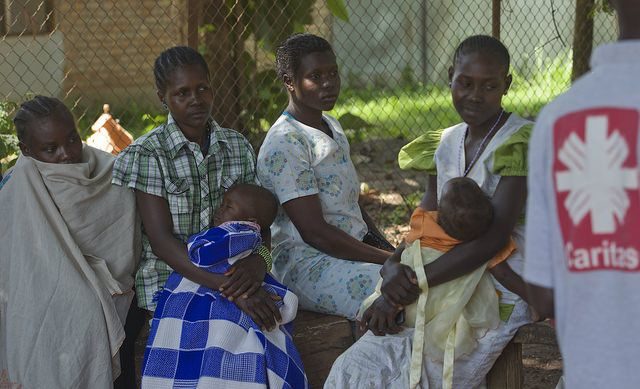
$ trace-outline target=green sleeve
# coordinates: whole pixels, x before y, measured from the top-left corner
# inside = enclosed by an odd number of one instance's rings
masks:
[[[164,183],[162,168],[157,154],[140,144],[135,143],[130,145],[121,152],[116,157],[112,171],[112,184],[129,188],[160,197],[167,198],[166,189]]]
[[[508,139],[507,141],[497,148],[494,154],[493,169],[494,173],[501,176],[527,176],[528,170],[527,161],[528,149],[528,145],[532,130],[534,124],[528,124],[523,126]]]
[[[437,174],[435,159],[435,152],[440,142],[442,130],[429,131],[402,147],[398,155],[398,159],[399,167],[404,170],[412,169],[425,171],[433,175]]]

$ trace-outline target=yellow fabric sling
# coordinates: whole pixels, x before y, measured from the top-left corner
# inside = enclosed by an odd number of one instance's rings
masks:
[[[418,207],[411,218],[411,230],[406,239],[407,245],[401,257],[401,263],[411,267],[416,273],[419,287],[422,291],[416,303],[405,307],[405,327],[415,327],[410,368],[410,387],[415,389],[420,383],[424,357],[443,362],[443,388],[452,388],[453,368],[455,358],[472,352],[476,345],[476,340],[484,335],[488,329],[497,327],[499,321],[498,308],[498,301],[493,283],[483,266],[468,274],[433,288],[429,289],[424,267],[460,242],[447,235],[437,223],[437,212],[428,212]],[[507,259],[515,249],[515,245],[512,241],[488,263],[488,267],[493,266]],[[364,312],[380,295],[381,280],[379,280],[375,292],[363,302],[360,312]]]
[[[428,295],[428,285],[424,269],[419,239],[410,246],[404,250],[409,250],[413,261],[413,266],[418,280],[418,284],[422,292],[418,298],[416,310],[415,329],[413,339],[410,372],[410,389],[416,388],[420,381],[422,372],[422,365],[424,345],[425,317],[425,311]]]

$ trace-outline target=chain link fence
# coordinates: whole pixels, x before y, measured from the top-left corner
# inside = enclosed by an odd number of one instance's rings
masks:
[[[406,216],[421,192],[426,178],[419,174],[399,171],[395,161],[399,147],[426,131],[447,127],[460,121],[453,108],[447,86],[447,71],[456,45],[467,36],[482,33],[500,37],[512,53],[513,86],[504,100],[506,109],[527,117],[535,117],[543,105],[569,86],[573,71],[584,72],[592,46],[615,39],[617,33],[614,15],[593,9],[595,0],[485,0],[479,1],[413,0],[87,0],[0,0],[0,135],[0,159],[10,153],[6,134],[13,132],[9,118],[16,104],[37,93],[63,98],[77,118],[82,135],[86,138],[92,134],[91,126],[101,115],[104,102],[111,105],[111,113],[136,138],[166,118],[157,98],[152,73],[153,60],[162,50],[175,45],[196,46],[209,62],[215,94],[214,116],[219,123],[242,131],[258,148],[266,130],[286,105],[287,97],[274,72],[274,50],[277,43],[293,32],[305,30],[326,37],[335,49],[343,82],[341,97],[332,114],[340,119],[352,142],[352,155],[362,179],[369,202],[385,225],[406,223]]]

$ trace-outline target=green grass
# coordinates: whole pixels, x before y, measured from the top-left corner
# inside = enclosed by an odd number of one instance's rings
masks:
[[[400,137],[407,138],[421,133],[428,130],[440,128],[446,123],[452,124],[458,121],[458,116],[451,104],[448,90],[428,87],[413,91],[401,90],[375,90],[357,91],[345,90],[339,102],[331,114],[339,118],[346,114],[356,115],[370,125],[359,129],[353,129],[349,122],[343,122],[343,127],[358,131],[351,136],[359,140],[374,138],[391,138]]]
[[[376,138],[400,138],[411,139],[427,131],[445,128],[461,121],[452,104],[449,89],[445,87],[427,86],[414,86],[413,88],[393,89],[344,90],[337,105],[330,114],[339,118],[346,114],[352,119],[354,114],[359,120],[357,125],[352,126],[349,119],[342,123],[345,128],[350,129],[349,135],[352,140],[362,140]],[[512,71],[513,79],[511,88],[503,100],[503,105],[506,110],[528,118],[535,118],[545,104],[564,91],[570,86],[571,65],[571,54],[568,52],[553,59],[535,59],[535,63],[529,64],[534,71],[525,69]],[[370,125],[361,126],[362,120]]]
[[[449,88],[426,86],[412,90],[402,89],[387,89],[355,90],[346,88],[342,93],[337,105],[329,114],[339,118],[348,113],[349,118],[340,121],[352,140],[359,141],[368,139],[395,138],[412,139],[427,131],[445,128],[461,121],[453,106]],[[526,117],[535,117],[543,106],[569,86],[568,75],[565,83],[542,79],[523,83],[516,77],[513,86],[503,101],[505,109]],[[134,107],[122,113],[119,118],[120,122],[136,138],[144,134],[166,120],[166,113],[160,112],[148,113]],[[81,118],[78,128],[82,131],[84,137],[90,135],[90,126],[95,118],[86,115]],[[362,120],[353,121],[354,117]]]
[[[399,138],[410,140],[427,131],[442,129],[457,123],[461,120],[453,107],[449,89],[445,86],[423,85],[407,78],[403,83],[406,87],[357,89],[347,87],[343,88],[338,104],[329,114],[339,118],[351,141],[361,141],[369,139],[380,139]],[[540,56],[534,56],[519,69],[512,69],[513,81],[511,89],[503,100],[504,109],[529,118],[535,118],[543,106],[560,93],[567,89],[570,84],[571,66],[571,52],[567,51],[555,58],[547,59]],[[166,120],[166,112],[150,112],[135,104],[120,112],[118,116],[122,125],[137,138]],[[281,103],[275,101],[282,98],[279,85],[274,89],[265,87],[269,92],[264,95],[261,101],[276,106],[272,114],[276,116],[283,107],[277,108]],[[260,128],[251,129],[247,132],[256,145],[271,125],[271,118],[262,118]],[[89,127],[97,116],[85,115],[80,118],[78,127],[84,137],[90,135]],[[96,109],[79,110],[81,112],[100,112]]]
[[[346,114],[354,115],[369,124],[357,129],[350,125],[348,120],[342,126],[356,131],[350,133],[350,137],[360,140],[375,138],[399,138],[410,139],[427,131],[445,128],[462,121],[452,105],[449,88],[426,87],[415,91],[393,90],[359,91],[345,91],[338,104],[330,114],[339,118]],[[558,84],[541,86],[529,84],[512,88],[503,100],[503,105],[507,111],[515,112],[524,117],[534,118],[538,114],[542,107],[560,93],[564,91],[566,87]]]
[[[357,142],[373,139],[401,138],[409,141],[425,132],[446,128],[461,121],[452,105],[449,89],[445,87],[423,86],[410,80],[404,83],[407,87],[391,89],[385,88],[360,89],[344,88],[337,106],[329,113],[339,118],[351,142]],[[511,89],[503,101],[505,109],[529,118],[535,118],[543,106],[560,93],[567,89],[570,84],[571,64],[570,51],[553,59],[544,59],[536,57],[523,69],[512,71],[514,79]],[[123,126],[136,138],[146,133],[166,120],[166,112],[149,112],[144,108],[134,104],[119,112],[117,116]],[[6,169],[15,158],[17,149],[11,117],[15,108],[15,102],[0,102],[0,170]],[[90,127],[101,111],[101,107],[77,107],[74,111],[78,120],[78,129],[85,140],[91,133]],[[248,131],[250,139],[257,147],[270,124],[263,118],[261,128]],[[272,96],[268,103],[278,105]]]
[[[406,87],[393,89],[385,88],[358,89],[344,88],[337,106],[329,113],[340,119],[351,141],[362,141],[370,139],[380,139],[399,138],[410,140],[428,131],[443,129],[461,121],[453,107],[449,89],[441,86],[425,86],[411,81],[403,83]],[[522,69],[513,69],[512,73],[514,78],[511,89],[502,101],[505,109],[529,118],[535,118],[543,106],[569,87],[571,70],[571,51],[552,59],[544,59],[536,56]],[[149,112],[135,104],[117,114],[119,121],[135,138],[139,137],[166,120],[166,112]],[[98,116],[89,113],[101,112],[101,107],[78,107],[75,111],[78,119],[78,128],[83,139],[91,135],[90,126]],[[0,102],[0,134],[13,134],[11,114],[15,104],[10,102]],[[267,130],[270,124],[265,119],[261,128],[248,131],[255,144],[262,137],[261,133]],[[0,159],[6,157],[12,151],[0,149]]]

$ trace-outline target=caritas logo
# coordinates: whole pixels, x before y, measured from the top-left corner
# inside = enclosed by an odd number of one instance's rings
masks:
[[[637,150],[638,144],[639,118],[637,110],[611,108],[601,108],[571,113],[558,119],[554,126],[554,150],[553,173],[559,220],[564,242],[569,271],[575,272],[598,270],[640,271],[640,251],[640,193],[638,189],[638,161]]]

